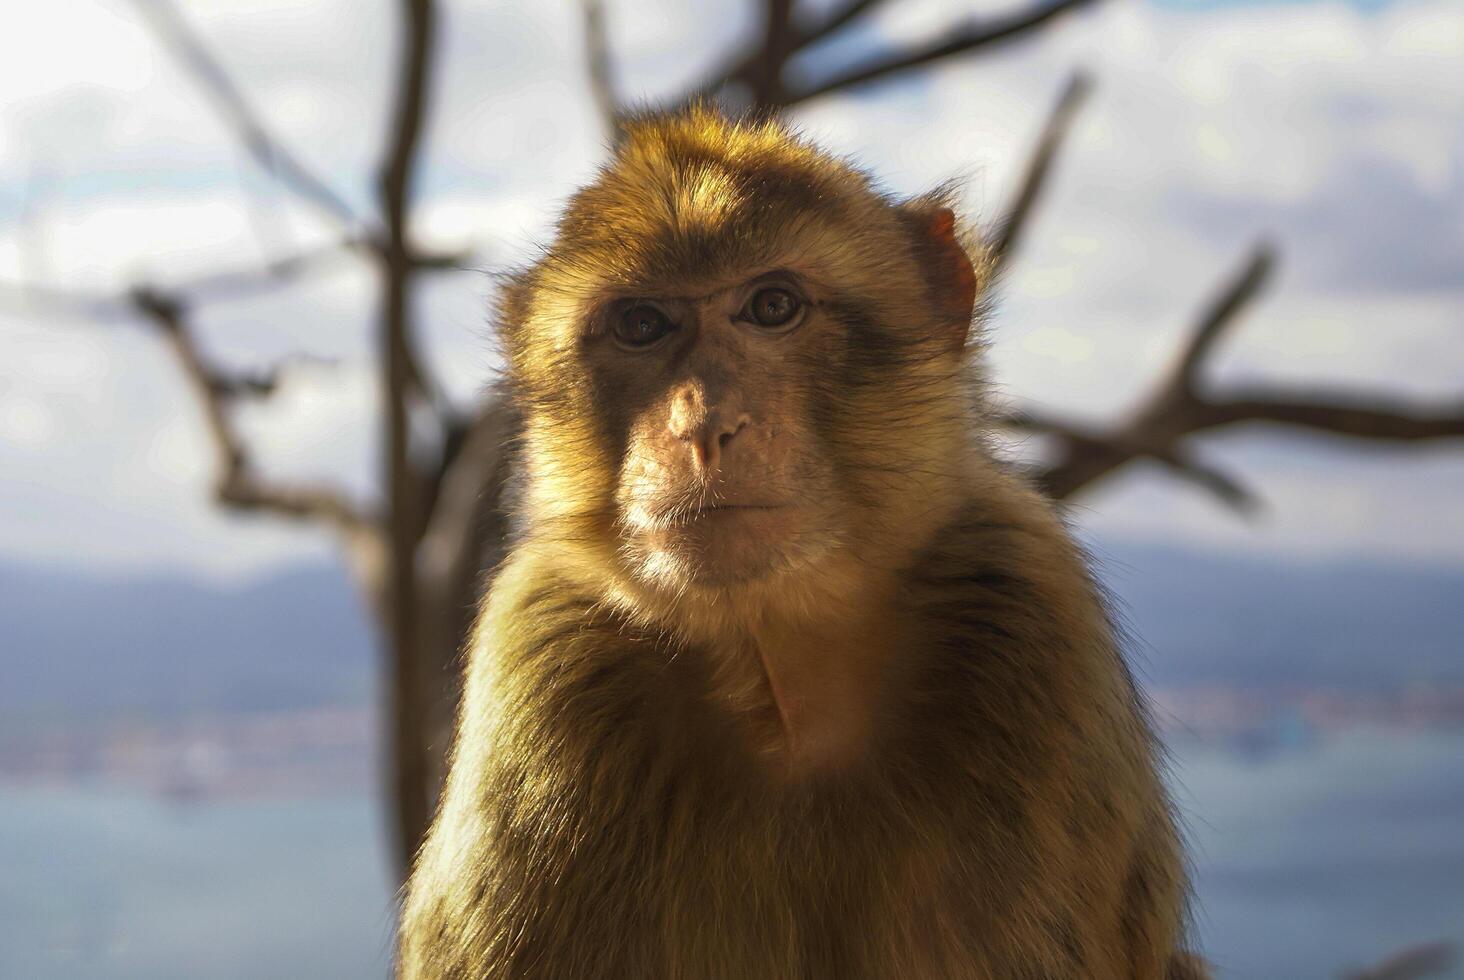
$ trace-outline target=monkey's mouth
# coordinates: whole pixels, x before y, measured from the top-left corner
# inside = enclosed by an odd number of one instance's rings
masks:
[[[718,519],[746,514],[774,511],[784,509],[787,505],[781,504],[734,503],[717,503],[675,511],[664,515],[662,519],[666,524],[689,524],[701,521]]]
[[[653,518],[628,522],[625,553],[642,575],[677,589],[687,585],[722,587],[761,579],[790,564],[803,533],[802,507],[792,502],[753,501],[733,502],[722,501],[662,508]]]

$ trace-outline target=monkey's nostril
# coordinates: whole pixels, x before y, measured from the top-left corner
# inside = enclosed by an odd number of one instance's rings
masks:
[[[745,419],[740,421],[736,428],[730,431],[725,431],[718,436],[718,444],[719,448],[724,449],[731,440],[747,426],[747,422]]]

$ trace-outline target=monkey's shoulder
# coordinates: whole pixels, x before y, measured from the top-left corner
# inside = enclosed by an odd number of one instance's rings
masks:
[[[1053,509],[1016,483],[1005,490],[971,502],[934,539],[908,572],[906,600],[919,703],[944,709],[930,714],[930,725],[981,743],[1008,732],[1015,743],[1044,744],[1065,754],[1084,742],[1118,747],[1142,766],[1141,751],[1128,747],[1148,740],[1143,700],[1132,680],[1112,618],[1083,553]]]
[[[1052,507],[1016,481],[1001,481],[984,498],[971,500],[936,534],[908,570],[906,593],[916,615],[930,621],[926,626],[945,636],[984,637],[987,641],[1024,645],[1113,646],[1113,634],[1109,614],[1084,554]]]

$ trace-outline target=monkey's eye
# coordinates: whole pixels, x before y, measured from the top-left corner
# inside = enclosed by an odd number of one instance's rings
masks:
[[[673,330],[675,326],[661,310],[651,304],[641,303],[627,308],[616,316],[612,329],[615,339],[625,347],[640,348],[652,345]]]
[[[752,297],[742,314],[742,318],[763,327],[773,329],[791,326],[801,313],[804,306],[803,302],[796,294],[785,288],[777,286],[770,286],[759,289]]]

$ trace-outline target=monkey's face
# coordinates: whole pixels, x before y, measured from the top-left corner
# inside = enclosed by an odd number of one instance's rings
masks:
[[[863,283],[842,280],[839,262],[807,261],[807,251],[793,250],[765,266],[602,290],[592,297],[545,305],[549,342],[532,359],[535,397],[528,398],[530,453],[540,512],[569,518],[575,536],[593,538],[634,579],[674,595],[776,581],[841,555],[865,562],[879,559],[872,542],[898,540],[914,529],[901,521],[931,507],[931,489],[956,462],[953,421],[965,411],[956,390],[962,355],[949,330],[927,330],[929,311],[898,317],[901,302],[921,298],[923,284],[880,288],[878,274]]]
[[[959,378],[977,284],[970,260],[956,238],[952,214],[936,201],[895,202],[873,190],[864,176],[769,125],[741,125],[696,112],[639,129],[599,180],[575,196],[560,224],[557,243],[505,296],[504,324],[511,369],[525,419],[531,519],[538,527],[586,541],[636,580],[679,594],[746,583],[769,583],[842,554],[865,564],[889,557],[889,543],[911,538],[958,466],[967,408]]]
[[[836,452],[818,429],[819,409],[829,403],[830,370],[841,332],[822,311],[819,286],[792,271],[780,268],[733,283],[713,282],[687,293],[621,296],[599,305],[584,341],[585,363],[607,409],[609,427],[619,458],[613,494],[622,556],[637,575],[660,584],[718,586],[759,579],[814,562],[837,544],[849,506],[837,477]]]

